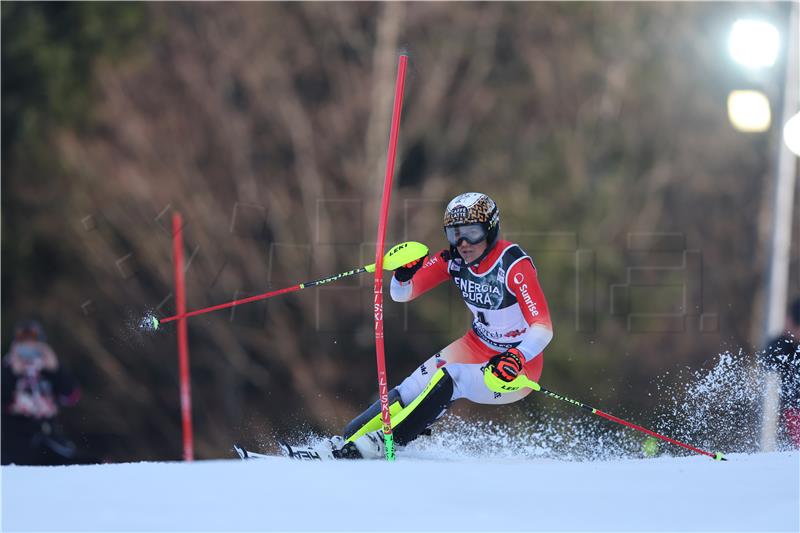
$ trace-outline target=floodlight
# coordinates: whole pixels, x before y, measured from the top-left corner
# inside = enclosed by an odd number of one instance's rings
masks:
[[[739,63],[749,67],[755,68],[772,66],[775,62],[778,54],[780,37],[777,28],[773,25],[765,21],[740,19],[733,24],[729,40],[729,50],[733,58]]]
[[[783,131],[783,137],[784,141],[791,152],[800,157],[800,112],[789,119],[785,125]]]
[[[729,118],[734,127],[739,130],[745,132],[762,132],[769,129],[771,122],[771,114],[769,100],[764,94],[758,91],[746,90],[737,90],[730,93],[728,97],[728,112]]]

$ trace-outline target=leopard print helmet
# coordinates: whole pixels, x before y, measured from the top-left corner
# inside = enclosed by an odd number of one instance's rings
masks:
[[[444,216],[444,228],[472,224],[481,224],[486,231],[488,248],[492,246],[497,238],[499,230],[500,214],[496,203],[486,194],[475,192],[468,192],[457,196],[448,203]]]

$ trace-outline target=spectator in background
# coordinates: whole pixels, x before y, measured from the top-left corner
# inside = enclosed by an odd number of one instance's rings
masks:
[[[794,447],[800,448],[800,298],[797,298],[790,306],[787,317],[785,331],[782,335],[770,342],[764,353],[764,362],[767,369],[776,371],[779,375],[781,386],[780,396],[781,424],[785,435]]]
[[[9,352],[2,358],[2,430],[0,456],[2,464],[47,465],[67,464],[73,462],[76,455],[76,446],[64,436],[55,421],[60,407],[74,405],[78,400],[79,392],[75,382],[60,364],[52,348],[47,344],[42,325],[35,321],[17,323]]]

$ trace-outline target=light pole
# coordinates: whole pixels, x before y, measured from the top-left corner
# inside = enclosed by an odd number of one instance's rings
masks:
[[[798,82],[800,58],[798,54],[798,6],[794,2],[789,5],[789,19],[782,93],[782,110],[777,135],[775,169],[775,184],[772,194],[768,270],[765,279],[765,299],[762,328],[758,339],[760,346],[765,347],[770,340],[781,333],[784,325],[787,302],[791,241],[791,227],[795,192],[797,161],[789,146],[796,142],[791,136],[798,119],[790,120],[797,114],[800,97]],[[780,37],[776,28],[765,22],[740,20],[733,25],[729,44],[731,54],[736,61],[750,68],[768,67],[774,64],[780,45]],[[779,397],[780,379],[776,373],[770,371],[765,382],[761,435],[760,443],[762,451],[775,450],[779,413]],[[729,97],[729,115],[734,126],[743,131],[765,131],[769,126],[770,117],[758,112],[757,99],[751,95],[748,105],[740,105],[739,115],[735,114]]]
[[[785,324],[787,301],[791,237],[791,229],[796,180],[797,160],[782,137],[777,144],[776,183],[773,200],[773,212],[769,272],[767,284],[767,298],[764,329],[762,340],[762,347],[772,338],[781,333]],[[783,91],[783,106],[779,132],[779,136],[783,137],[784,127],[798,111],[798,104],[800,97],[798,82],[798,72],[800,60],[798,56],[798,6],[794,1],[791,5],[785,75]]]
[[[792,214],[794,202],[797,162],[788,145],[789,139],[781,139],[777,144],[776,186],[774,191],[772,229],[770,244],[769,269],[767,283],[767,293],[762,346],[766,346],[770,339],[781,333],[785,323],[790,259]],[[780,135],[785,133],[784,125],[790,125],[789,120],[797,114],[799,97],[798,76],[798,23],[799,25],[797,4],[793,2],[791,7],[783,98],[783,109]],[[760,443],[762,451],[774,451],[777,441],[777,428],[780,415],[780,402],[779,397],[780,377],[774,372],[770,372],[767,378]]]

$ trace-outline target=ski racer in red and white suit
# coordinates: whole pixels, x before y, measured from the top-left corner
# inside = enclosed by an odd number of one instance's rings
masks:
[[[423,389],[434,370],[446,365],[454,383],[454,400],[461,398],[484,404],[504,404],[519,400],[531,391],[527,388],[511,393],[501,395],[488,390],[484,384],[482,368],[490,358],[511,348],[517,348],[525,357],[523,371],[532,381],[538,381],[542,371],[543,357],[542,352],[553,337],[552,326],[547,303],[540,287],[532,260],[519,246],[504,240],[498,240],[481,261],[467,268],[459,257],[451,258],[449,250],[444,250],[430,259],[405,283],[392,279],[391,298],[399,302],[411,301],[445,281],[452,280],[473,315],[472,327],[465,335],[450,344],[421,365],[399,385],[398,390],[404,404],[411,402]]]
[[[519,246],[498,238],[500,217],[496,203],[484,193],[468,192],[455,197],[445,209],[443,228],[450,247],[427,260],[420,258],[396,269],[391,284],[391,297],[397,302],[408,302],[447,280],[452,280],[474,317],[471,329],[464,335],[427,360],[388,394],[394,442],[402,446],[418,437],[457,400],[463,398],[482,404],[506,404],[523,398],[531,390],[526,388],[502,394],[491,391],[484,382],[484,370],[500,381],[511,382],[523,371],[531,381],[538,381],[542,371],[543,351],[552,338],[552,326],[546,301],[540,287],[532,260]],[[334,457],[378,458],[384,455],[384,437],[381,429],[381,404],[377,401],[345,426],[342,437],[331,440]]]

